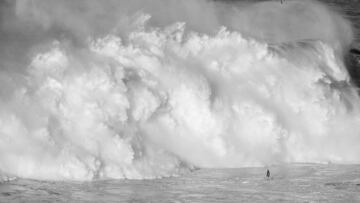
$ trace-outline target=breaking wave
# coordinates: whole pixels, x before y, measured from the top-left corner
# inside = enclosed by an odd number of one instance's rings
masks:
[[[360,100],[355,88],[351,83],[343,59],[343,54],[352,39],[351,27],[341,16],[315,1],[288,1],[283,5],[278,2],[265,2],[253,4],[179,0],[166,3],[153,0],[151,5],[142,5],[142,1],[110,1],[103,5],[96,1],[68,3],[59,1],[20,1],[1,6],[14,8],[14,13],[3,13],[2,31],[19,37],[2,40],[0,88],[0,169],[3,173],[25,178],[60,180],[85,180],[109,178],[154,178],[174,175],[196,167],[209,167],[214,168],[256,166],[293,162],[319,162],[358,163],[360,151],[358,145],[360,141]],[[22,23],[30,24],[28,34],[20,34]],[[113,14],[105,13],[111,7]],[[97,19],[100,13],[107,17]],[[201,19],[213,20],[207,23]],[[177,13],[170,12],[179,8]],[[21,43],[15,43],[20,37]]]

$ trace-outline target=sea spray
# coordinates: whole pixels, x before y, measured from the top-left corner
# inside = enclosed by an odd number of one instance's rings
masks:
[[[163,20],[158,11],[166,11],[167,7],[154,0],[154,5],[139,5],[139,1],[117,3],[113,1],[101,4],[90,1],[84,5],[87,9],[79,14],[73,10],[83,4],[49,1],[30,2],[18,0],[15,5],[17,13],[11,17],[27,20],[34,26],[40,26],[43,31],[35,30],[29,34],[30,40],[20,34],[30,45],[1,42],[22,59],[16,60],[2,51],[0,101],[0,170],[6,173],[25,178],[60,180],[84,180],[114,178],[154,178],[174,175],[195,167],[210,167],[214,168],[256,166],[293,162],[327,162],[350,163],[359,162],[359,99],[343,61],[343,52],[352,40],[351,28],[345,20],[319,3],[311,1],[291,1],[283,8],[273,2],[254,4],[241,4],[234,10],[228,4],[200,1],[170,1],[168,8],[176,8],[176,3],[194,18],[212,17],[215,21],[204,25],[177,12],[171,15],[171,20]],[[294,19],[273,22],[274,30],[255,22],[252,26],[250,17],[256,12],[261,16],[256,19],[271,17],[264,14],[278,11],[283,16],[296,14],[302,23],[302,34],[284,32],[282,22],[292,24]],[[92,17],[111,8],[123,12],[106,15],[93,24],[84,17]],[[15,22],[8,20],[1,28],[15,32],[20,29]],[[59,14],[50,13],[53,4],[69,15],[62,20]],[[315,24],[325,22],[323,32],[307,21],[309,16],[315,17]],[[227,19],[239,18],[237,26]],[[222,14],[225,8],[230,10],[228,15]],[[202,14],[196,14],[201,7],[205,10]],[[303,11],[309,7],[313,7],[312,11]],[[265,35],[256,35],[262,30]],[[348,31],[343,35],[339,34],[344,30]],[[99,33],[103,29],[109,33]]]

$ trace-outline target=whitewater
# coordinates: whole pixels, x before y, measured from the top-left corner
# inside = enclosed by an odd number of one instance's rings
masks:
[[[360,163],[360,107],[358,90],[351,79],[344,58],[354,39],[354,34],[351,24],[336,11],[319,2],[307,0],[291,1],[281,4],[277,1],[245,2],[228,2],[197,0],[191,1],[180,0],[120,1],[38,1],[18,0],[8,1],[2,5],[0,67],[0,179],[7,180],[13,177],[47,180],[144,179],[174,176],[199,168],[230,168],[262,166],[300,162],[349,164]]]

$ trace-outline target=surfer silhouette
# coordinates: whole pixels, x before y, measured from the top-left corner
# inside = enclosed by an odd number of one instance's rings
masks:
[[[266,176],[268,178],[270,178],[270,173],[269,169],[267,169]]]

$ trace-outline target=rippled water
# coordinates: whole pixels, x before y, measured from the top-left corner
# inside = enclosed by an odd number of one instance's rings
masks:
[[[299,164],[280,167],[270,167],[273,179],[265,180],[265,168],[224,169],[204,169],[185,174],[179,177],[175,177],[151,180],[131,180],[83,182],[46,182],[30,180],[18,180],[6,183],[0,184],[0,191],[1,202],[15,201],[20,202],[57,202],[81,202],[85,201],[98,202],[238,202],[242,201],[251,202],[279,202],[283,201],[296,202],[317,202],[321,201],[340,202],[351,202],[360,201],[360,165],[332,165]]]

